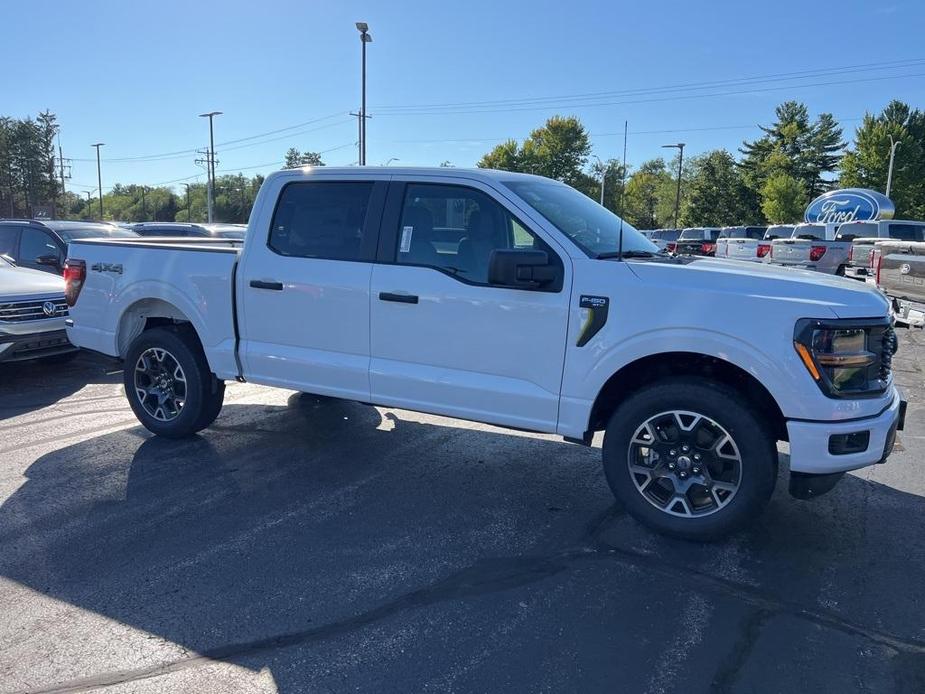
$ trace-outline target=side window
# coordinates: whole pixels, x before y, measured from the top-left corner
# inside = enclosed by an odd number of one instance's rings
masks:
[[[491,252],[496,249],[535,249],[549,252],[550,261],[556,263],[560,260],[544,242],[529,231],[498,203],[480,191],[462,186],[411,183],[407,186],[399,229],[396,259],[398,263],[435,267],[469,283],[488,284],[488,266]]]
[[[20,241],[20,263],[30,265],[36,265],[36,259],[43,256],[49,256],[59,257],[60,253],[57,245],[49,234],[43,230],[27,227],[22,229]]]
[[[274,215],[268,242],[269,247],[278,254],[286,256],[339,260],[368,261],[373,260],[373,251],[364,240],[364,229],[373,182],[306,182],[288,184],[283,190]]]
[[[16,250],[19,233],[19,227],[8,225],[0,225],[0,255],[6,255],[12,258],[16,259]]]

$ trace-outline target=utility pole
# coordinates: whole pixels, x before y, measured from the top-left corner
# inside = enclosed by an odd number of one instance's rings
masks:
[[[103,143],[96,143],[90,146],[96,147],[98,175],[99,197],[99,203],[100,221],[104,220],[103,199],[103,192],[101,180],[100,150],[100,147],[105,145]]]
[[[895,153],[897,147],[901,144],[901,140],[894,141],[892,134],[890,134],[889,137],[891,145],[890,148],[890,156],[889,160],[888,171],[885,194],[888,199],[891,191],[892,178]]]
[[[12,157],[8,161],[8,179],[10,200],[9,198],[10,214],[11,218],[15,217],[14,200],[14,185],[12,165]]]
[[[222,115],[222,112],[216,111],[200,114],[201,117],[207,117],[209,121],[210,144],[207,164],[208,176],[208,222],[213,223],[214,205],[215,164],[214,132],[213,121],[214,116]]]
[[[64,162],[60,140],[60,132],[58,135],[58,144],[59,164],[61,183],[61,189],[62,203],[66,195],[65,177],[64,168]]]
[[[186,189],[186,203],[188,215],[188,222],[191,222],[191,214],[190,191],[190,183],[183,183]]]
[[[360,150],[359,165],[366,166],[366,152],[367,148],[366,129],[367,110],[366,99],[366,44],[372,42],[372,37],[368,32],[369,28],[367,22],[356,22],[356,28],[360,32],[361,50],[361,93],[360,126]]]
[[[142,214],[143,218],[142,221],[147,221],[146,202],[145,194],[146,192],[146,186],[142,185],[141,187],[142,209]]]
[[[601,168],[601,174],[600,197],[600,205],[604,207],[605,180],[606,174],[606,168],[603,162],[598,155],[592,155],[598,162]]]
[[[683,151],[686,143],[677,143],[675,144],[669,144],[661,146],[664,148],[675,148],[679,150],[679,156],[678,175],[676,193],[676,199],[674,221],[674,227],[678,228],[679,209],[681,186],[681,182],[683,158]]]
[[[92,201],[91,196],[91,191],[84,191],[87,196],[87,217],[92,220],[91,205]]]

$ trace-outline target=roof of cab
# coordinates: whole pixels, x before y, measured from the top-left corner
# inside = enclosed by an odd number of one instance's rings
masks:
[[[380,176],[384,174],[395,176],[436,176],[498,181],[503,180],[519,179],[558,183],[552,179],[537,175],[482,168],[432,167],[355,166],[351,167],[317,167],[307,166],[273,172],[266,178],[298,178],[315,175],[352,177],[373,175]]]

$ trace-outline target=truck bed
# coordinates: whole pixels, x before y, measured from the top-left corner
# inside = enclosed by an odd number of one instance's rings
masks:
[[[925,242],[897,242],[877,243],[877,249],[880,254],[879,267],[877,274],[879,288],[894,300],[898,316],[904,322],[921,327],[925,324]]]
[[[70,311],[71,333],[82,346],[113,356],[123,356],[128,343],[145,325],[145,314],[161,300],[179,309],[177,320],[188,320],[196,329],[214,372],[233,379],[237,372],[234,347],[236,340],[233,280],[242,241],[226,239],[141,237],[137,238],[84,240],[71,242],[68,249],[68,258],[83,260],[86,265],[86,278],[77,303]],[[128,321],[120,331],[120,321]]]

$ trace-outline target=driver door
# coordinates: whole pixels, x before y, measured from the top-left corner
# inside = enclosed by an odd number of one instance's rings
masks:
[[[571,280],[568,259],[517,218],[489,189],[469,181],[463,184],[392,181],[380,238],[379,261],[373,268],[370,292],[370,383],[372,402],[540,431],[555,431],[566,341]],[[514,248],[544,250],[558,273],[557,281],[543,287],[519,288],[492,286],[487,275],[491,250]]]

